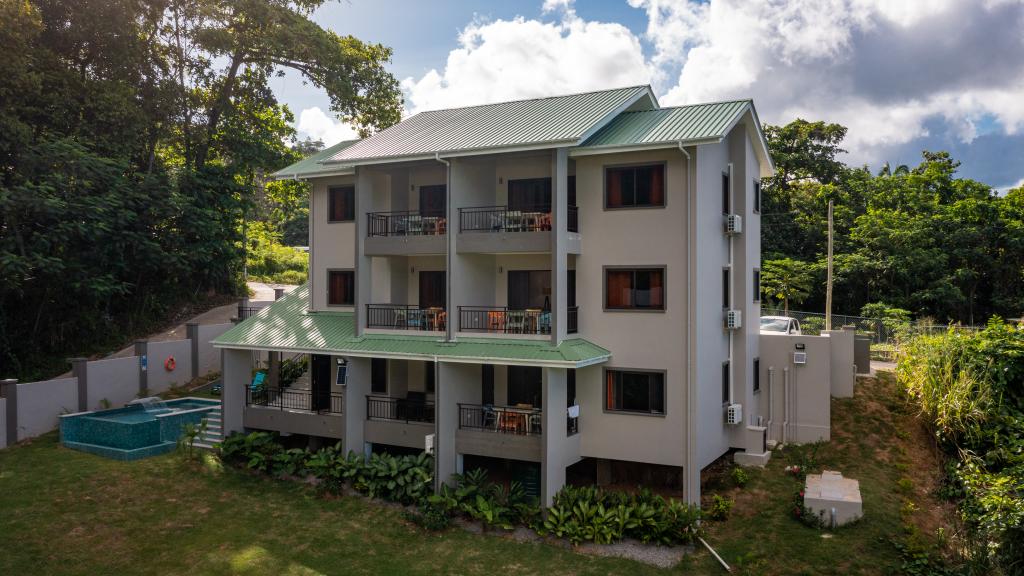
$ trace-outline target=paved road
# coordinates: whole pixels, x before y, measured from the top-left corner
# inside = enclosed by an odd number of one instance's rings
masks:
[[[185,339],[187,335],[186,323],[191,322],[197,322],[201,324],[218,324],[230,322],[231,319],[237,316],[237,302],[211,309],[167,330],[149,335],[147,339],[151,341],[164,341]],[[269,284],[261,282],[247,282],[249,287],[253,294],[250,298],[250,302],[258,305],[274,301],[274,288],[281,287],[288,293],[298,287],[294,285]],[[134,355],[134,344],[109,355],[105,358],[115,358],[128,357]],[[70,377],[72,372],[67,372],[59,377]]]

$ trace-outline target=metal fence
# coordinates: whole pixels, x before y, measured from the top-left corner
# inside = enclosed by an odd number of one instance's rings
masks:
[[[895,344],[898,331],[891,326],[887,326],[882,319],[840,314],[832,314],[832,329],[841,329],[847,326],[854,326],[858,333],[872,336],[872,344]],[[802,332],[806,334],[816,334],[825,328],[825,313],[788,310],[788,314],[779,308],[761,308],[761,316],[787,316],[795,318],[800,321]],[[964,330],[977,330],[977,327],[919,322],[910,322],[908,332],[914,334],[947,332],[952,327]]]

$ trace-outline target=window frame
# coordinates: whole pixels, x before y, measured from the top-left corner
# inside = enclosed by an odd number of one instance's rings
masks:
[[[602,273],[602,300],[603,310],[607,312],[632,312],[665,313],[668,309],[667,297],[668,293],[667,280],[667,265],[626,265],[624,266],[616,265],[614,266],[603,266]],[[653,271],[660,270],[662,275],[662,304],[660,308],[648,307],[612,307],[608,306],[608,273],[613,271],[617,272],[630,271],[634,273],[638,271]]]
[[[343,223],[355,221],[355,185],[338,185],[327,187],[328,195],[328,212],[327,223]],[[351,191],[351,202],[346,203],[346,213],[342,219],[334,219],[335,197],[335,192],[348,192]],[[346,216],[349,211],[351,211],[351,219]]]
[[[378,395],[387,396],[389,387],[389,361],[385,358],[371,358],[371,395]],[[375,388],[378,383],[383,383],[383,391]],[[382,373],[378,373],[374,366],[382,366]],[[378,382],[379,377],[383,382]]]
[[[722,212],[725,216],[731,213],[732,200],[731,181],[731,177],[730,170],[727,169],[722,172]]]
[[[752,301],[755,303],[761,303],[760,289],[761,291],[761,269],[758,267],[754,267],[752,271],[753,278],[752,279],[754,293]]]
[[[754,179],[753,183],[754,187],[753,191],[754,195],[753,201],[752,212],[755,214],[761,214],[761,200],[762,194],[761,179]]]
[[[729,360],[722,361],[722,405],[727,406],[730,400],[729,396],[731,375],[731,364]]]
[[[620,367],[604,367],[602,373],[602,394],[604,398],[602,402],[603,412],[611,414],[620,414],[659,417],[665,418],[668,414],[668,399],[667,370]],[[662,392],[661,396],[662,400],[662,412],[629,410],[623,409],[609,408],[608,404],[607,389],[608,376],[609,372],[654,375],[660,375]],[[650,393],[652,385],[650,379],[648,382],[648,399],[650,404]],[[619,384],[621,388],[621,379]]]
[[[326,305],[329,307],[354,307],[356,300],[356,292],[357,288],[356,283],[356,274],[354,269],[348,268],[328,268],[326,271],[326,291],[325,289]],[[337,304],[331,302],[331,275],[334,273],[349,273],[352,277],[352,302]]]
[[[723,310],[728,310],[730,307],[732,302],[731,285],[731,268],[728,266],[723,266],[722,271],[722,306]]]
[[[760,385],[760,358],[756,356],[753,360],[752,365],[753,374],[752,383],[753,393],[757,394],[760,393],[761,388]]]
[[[666,161],[657,161],[653,162],[639,162],[620,164],[610,164],[602,166],[602,185],[603,207],[605,211],[631,210],[663,209],[667,208],[668,195],[668,174]],[[660,167],[662,171],[662,177],[663,187],[661,204],[639,205],[609,206],[608,197],[608,174],[609,170],[633,169],[634,170],[647,167]],[[634,200],[635,202],[636,179],[634,176]]]

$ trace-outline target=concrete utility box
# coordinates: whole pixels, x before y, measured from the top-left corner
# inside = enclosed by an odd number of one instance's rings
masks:
[[[825,470],[821,475],[807,474],[804,495],[804,505],[812,511],[823,518],[826,526],[836,527],[853,521],[862,517],[862,502],[858,480],[844,478],[840,472]]]
[[[856,335],[854,341],[854,361],[856,368],[858,374],[870,374],[870,350],[871,340],[870,336],[866,336]]]

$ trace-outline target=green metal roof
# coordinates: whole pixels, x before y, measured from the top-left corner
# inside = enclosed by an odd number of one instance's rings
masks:
[[[728,131],[752,104],[751,100],[739,100],[643,111],[625,112],[619,115],[583,143],[582,148],[620,147],[688,141],[712,140],[725,137]]]
[[[321,163],[324,159],[328,158],[360,141],[357,139],[344,141],[324,149],[272,174],[271,178],[279,180],[306,178],[330,174],[353,172],[353,167],[339,164],[325,165]]]
[[[569,95],[422,112],[382,131],[334,155],[325,163],[369,163],[391,159],[432,157],[437,154],[449,154],[478,150],[518,148],[570,143],[575,144],[612,115],[640,101],[640,106],[657,107],[649,86],[630,87]]]
[[[355,337],[353,313],[331,312],[307,312],[308,285],[303,285],[215,339],[212,345],[221,348],[333,354],[362,357],[385,357],[415,360],[438,360],[473,364],[486,363],[577,368],[606,361],[610,356],[609,351],[584,339],[570,339],[555,347],[546,341],[499,338],[460,338],[455,342],[447,342],[434,336],[378,334],[367,334],[362,337]]]

